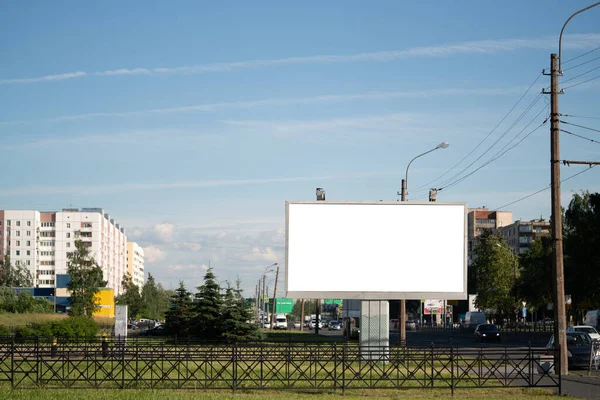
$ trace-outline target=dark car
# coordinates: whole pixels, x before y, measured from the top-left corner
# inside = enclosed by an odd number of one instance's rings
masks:
[[[588,334],[583,332],[567,332],[566,335],[568,355],[568,364],[569,368],[588,368],[589,364],[592,342]],[[550,350],[554,350],[554,335],[552,335],[549,342],[546,347]]]
[[[160,325],[153,328],[142,331],[141,334],[143,336],[164,336],[166,333],[164,325]]]
[[[501,333],[497,326],[493,324],[479,324],[475,330],[474,334],[476,342],[493,341],[501,341]]]

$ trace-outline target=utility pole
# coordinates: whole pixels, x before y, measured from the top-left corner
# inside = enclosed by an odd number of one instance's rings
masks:
[[[271,330],[273,330],[273,326],[275,321],[276,301],[276,297],[277,287],[279,268],[279,264],[277,264],[276,275],[274,288],[274,292],[272,310],[272,319],[270,327]]]
[[[551,83],[550,87],[551,117],[551,211],[552,215],[551,219],[552,241],[553,256],[552,261],[553,265],[554,293],[554,314],[555,318],[554,331],[555,342],[559,347],[558,359],[560,368],[560,375],[568,375],[568,364],[566,336],[566,313],[564,289],[563,240],[562,235],[562,222],[560,174],[559,108],[558,99],[559,92],[558,79],[560,74],[557,54],[552,53],[551,58]]]
[[[262,276],[263,282],[262,284],[263,292],[261,295],[261,296],[263,300],[263,311],[267,312],[266,313],[267,321],[269,321],[268,309],[265,303],[266,284],[266,274],[263,274],[263,278]],[[263,321],[264,323],[264,319],[263,317]]]
[[[316,317],[315,330],[315,334],[317,335],[319,334],[320,324],[320,299],[316,299]],[[316,200],[319,201],[325,201],[326,199],[326,193],[324,189],[320,188],[316,188]]]
[[[406,320],[405,322],[406,314],[406,300],[402,299],[401,298],[399,306],[398,324],[399,334],[399,343],[402,347],[406,345]],[[402,179],[401,194],[401,201],[404,202],[408,200],[406,200],[407,192],[407,183],[405,179]]]

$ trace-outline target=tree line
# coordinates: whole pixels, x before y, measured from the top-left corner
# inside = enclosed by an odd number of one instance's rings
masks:
[[[469,269],[469,293],[477,293],[476,305],[481,308],[494,310],[495,316],[513,319],[517,317],[522,301],[526,301],[527,310],[545,310],[548,304],[552,303],[554,286],[552,260],[552,239],[550,235],[538,237],[530,244],[529,251],[521,255],[514,254],[501,235],[485,232],[474,250],[476,259]],[[586,310],[600,308],[600,276],[598,268],[600,263],[600,194],[586,191],[579,194],[574,194],[567,208],[563,213],[563,238],[565,281],[565,293],[571,296],[570,314],[581,321]]]

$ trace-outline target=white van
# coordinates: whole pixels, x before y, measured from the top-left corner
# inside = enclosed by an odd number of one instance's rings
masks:
[[[465,315],[465,319],[463,322],[463,327],[475,329],[479,324],[485,324],[486,322],[486,317],[485,312],[467,312]]]
[[[600,329],[600,310],[592,310],[587,312],[584,321],[584,325],[590,326],[598,330]]]
[[[287,324],[287,320],[285,314],[276,314],[273,329],[282,329],[286,330],[288,326]]]

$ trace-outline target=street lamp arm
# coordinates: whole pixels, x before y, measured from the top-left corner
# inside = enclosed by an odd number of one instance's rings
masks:
[[[576,12],[569,17],[563,26],[560,33],[559,40],[559,53],[558,55],[559,67],[558,69],[561,74],[562,72],[562,37],[565,29],[568,23],[577,15],[581,13],[599,5],[600,5],[600,2],[596,2],[598,3],[593,4],[582,9]]]
[[[442,142],[434,148],[419,155],[418,155],[411,160],[408,164],[406,170],[405,177],[406,187],[408,187],[408,174],[409,168],[412,163],[412,162],[421,157],[436,150],[441,149],[447,148],[449,146],[448,142]]]

